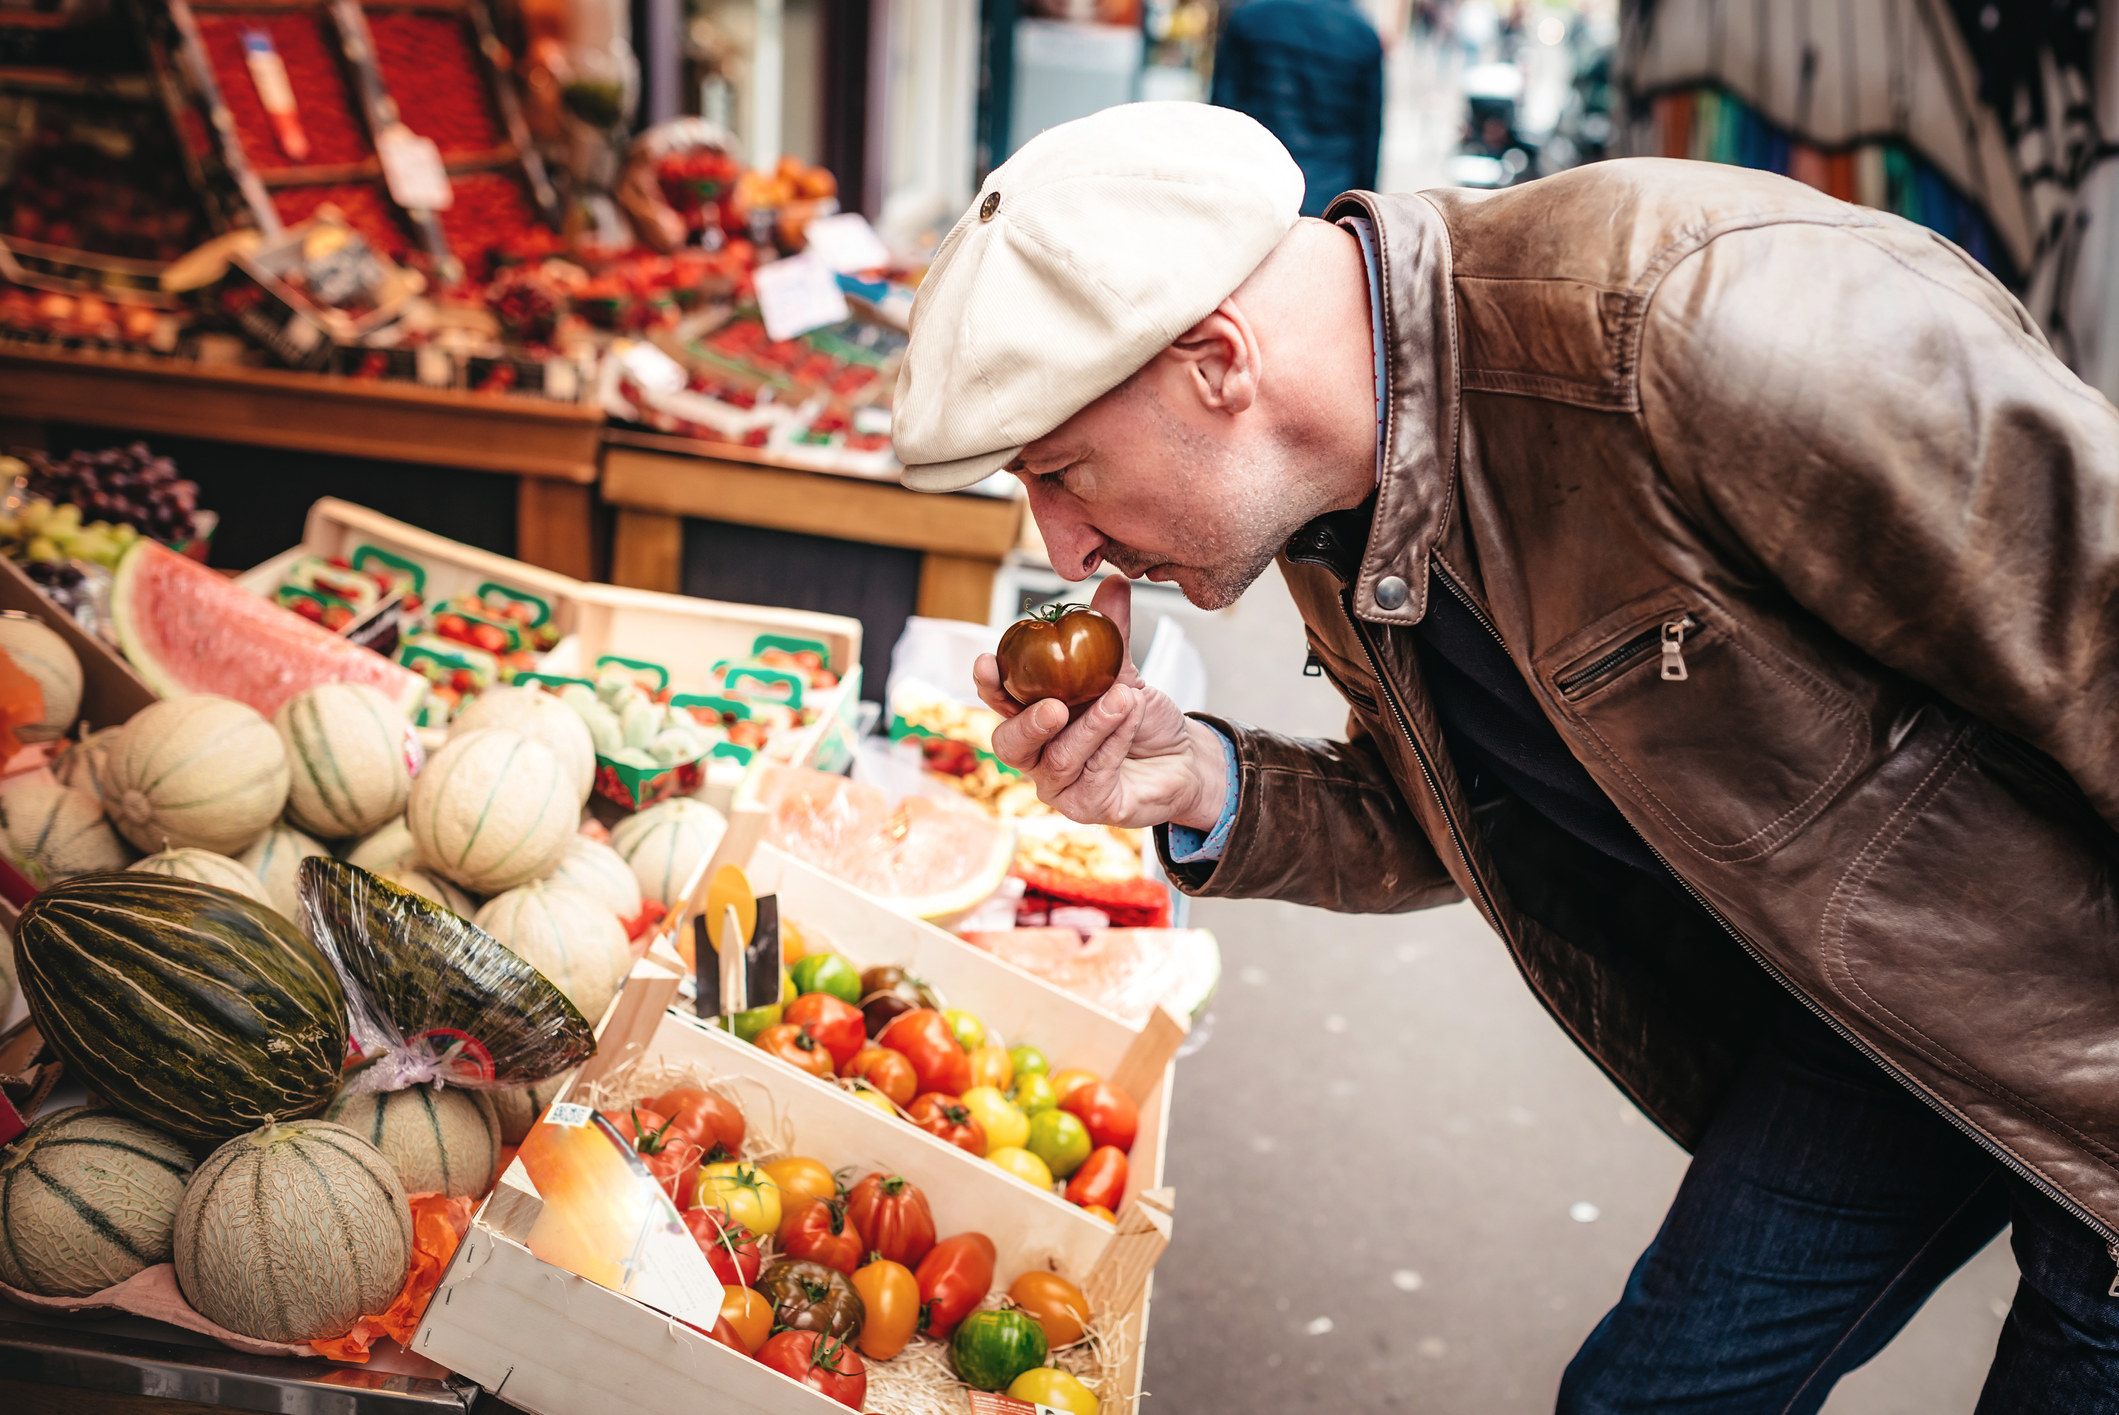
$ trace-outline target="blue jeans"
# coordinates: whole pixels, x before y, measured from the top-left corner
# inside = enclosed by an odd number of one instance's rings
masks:
[[[1879,1352],[1943,1280],[2013,1222],[2012,1245],[2022,1276],[1975,1415],[2075,1415],[2119,1411],[2119,1297],[2109,1296],[2115,1265],[2098,1235],[2016,1176],[1792,1001],[1775,1021],[1700,1145],[1662,1229],[1633,1269],[1619,1302],[1596,1328],[1564,1373],[1558,1403],[1560,1415],[1690,1412],[1694,1415],[1810,1415],[1822,1406],[1837,1380]]]

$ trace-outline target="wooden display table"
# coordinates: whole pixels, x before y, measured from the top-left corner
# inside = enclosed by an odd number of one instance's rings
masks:
[[[241,366],[205,366],[154,357],[0,346],[0,424],[73,423],[286,449],[506,474],[518,477],[516,556],[576,578],[591,578],[594,490],[604,415],[595,406],[563,404],[527,395],[492,395]]]
[[[1019,538],[1025,509],[1019,499],[980,495],[918,493],[889,482],[789,466],[754,448],[616,430],[608,433],[601,496],[617,509],[610,576],[614,584],[677,592],[682,580],[683,518],[694,517],[922,552],[916,612],[931,617],[987,622],[995,574]]]

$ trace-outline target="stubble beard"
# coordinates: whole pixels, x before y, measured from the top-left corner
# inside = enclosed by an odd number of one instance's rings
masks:
[[[1121,543],[1108,543],[1101,554],[1104,561],[1134,580],[1160,566],[1184,575],[1173,580],[1195,607],[1215,611],[1233,606],[1274,561],[1290,537],[1316,514],[1295,492],[1300,485],[1291,468],[1270,459],[1218,451],[1218,468],[1209,476],[1195,458],[1203,447],[1172,445],[1173,458],[1181,458],[1190,504],[1194,495],[1219,503],[1219,514],[1199,529],[1209,543],[1194,542],[1200,558],[1179,561],[1143,552]],[[1193,442],[1188,434],[1172,441]]]

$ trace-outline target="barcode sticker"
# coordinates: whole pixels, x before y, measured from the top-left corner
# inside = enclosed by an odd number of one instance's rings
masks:
[[[594,1113],[591,1107],[574,1103],[554,1103],[547,1110],[545,1118],[548,1123],[561,1128],[577,1128],[588,1123]]]

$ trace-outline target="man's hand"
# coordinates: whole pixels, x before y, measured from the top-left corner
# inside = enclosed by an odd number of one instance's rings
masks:
[[[1219,819],[1226,792],[1224,753],[1212,729],[1185,717],[1171,698],[1142,684],[1130,654],[1130,584],[1115,574],[1098,585],[1091,606],[1114,621],[1129,647],[1118,682],[1070,723],[1067,707],[1056,699],[1043,699],[1024,708],[1002,689],[998,660],[990,654],[979,657],[973,675],[982,700],[1007,719],[993,732],[994,755],[1034,780],[1040,799],[1074,821],[1140,828],[1167,822],[1209,831]]]

